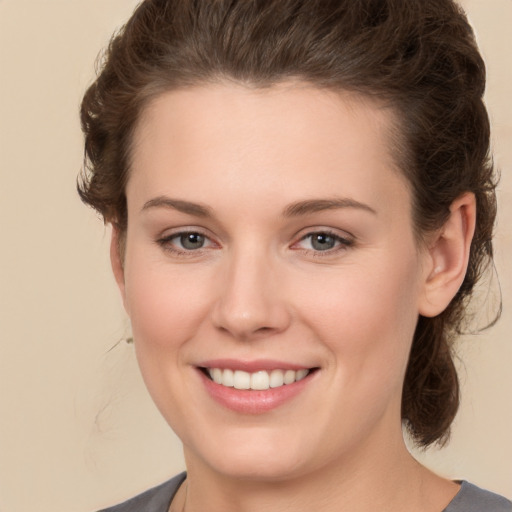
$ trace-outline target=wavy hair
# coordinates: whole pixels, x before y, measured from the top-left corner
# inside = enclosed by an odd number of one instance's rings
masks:
[[[420,317],[415,332],[402,394],[402,420],[416,442],[422,446],[445,441],[459,404],[459,386],[452,353],[453,342],[463,325],[467,304],[484,269],[492,259],[492,233],[496,213],[495,194],[496,179],[489,153],[489,121],[482,98],[485,85],[485,66],[475,43],[474,34],[461,8],[451,0],[144,0],[124,27],[114,36],[101,61],[99,74],[84,96],[80,112],[87,160],[77,187],[82,200],[100,212],[106,222],[114,223],[123,233],[127,226],[125,187],[129,176],[132,136],[141,112],[150,100],[162,93],[177,88],[229,80],[263,88],[287,80],[301,80],[320,88],[348,91],[384,100],[392,108],[398,120],[395,149],[398,166],[408,181],[412,192],[414,227],[419,238],[443,225],[449,213],[450,204],[465,191],[475,193],[477,206],[476,230],[471,246],[468,270],[462,286],[445,311],[434,318]]]

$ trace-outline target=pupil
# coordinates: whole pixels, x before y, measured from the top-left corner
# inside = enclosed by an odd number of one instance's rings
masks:
[[[204,236],[200,234],[196,233],[188,233],[180,237],[180,241],[182,245],[185,249],[197,249],[202,247],[204,243]]]
[[[312,245],[315,250],[327,250],[333,248],[335,243],[334,237],[327,234],[315,234],[312,240]]]

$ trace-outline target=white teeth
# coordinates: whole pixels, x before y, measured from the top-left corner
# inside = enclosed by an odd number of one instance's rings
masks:
[[[251,383],[251,375],[247,372],[238,370],[234,372],[234,377],[233,381],[235,389],[243,390],[250,389]]]
[[[214,368],[212,372],[212,378],[214,381],[215,382],[219,384],[222,384],[222,376],[223,371],[218,368]]]
[[[213,381],[224,386],[242,390],[266,390],[279,387],[297,382],[303,379],[309,374],[310,370],[306,369],[302,369],[297,371],[276,369],[269,372],[263,370],[253,373],[237,370],[214,368],[210,368],[208,372]]]
[[[251,389],[256,390],[265,390],[269,389],[269,380],[270,380],[268,372],[264,371],[259,371],[251,375]]]
[[[292,383],[295,382],[296,372],[292,370],[287,370],[284,374],[284,384],[288,384],[287,385]]]
[[[221,371],[222,375],[222,379],[221,384],[228,387],[234,387],[234,373],[233,371],[229,369],[224,369],[226,370]]]
[[[301,369],[296,372],[296,381],[300,381],[301,380],[307,376],[309,372],[309,370],[305,369]]]
[[[279,387],[283,385],[284,383],[284,374],[282,370],[273,370],[270,375],[270,387],[273,388]]]

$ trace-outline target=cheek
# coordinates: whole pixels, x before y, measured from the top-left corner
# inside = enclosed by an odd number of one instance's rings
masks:
[[[205,275],[197,275],[191,279],[191,273],[162,262],[155,262],[134,250],[125,264],[125,300],[132,327],[136,354],[141,373],[150,394],[162,414],[177,432],[182,432],[182,418],[180,412],[189,405],[183,397],[194,396],[187,392],[187,374],[189,370],[187,356],[190,352],[189,341],[195,337],[203,322],[208,308],[210,283]]]
[[[182,269],[168,265],[164,262],[154,263],[134,253],[126,265],[125,297],[126,307],[131,320],[134,338],[145,351],[172,351],[187,340],[191,338],[202,322],[210,301],[211,289],[210,281],[206,273],[196,272],[192,280],[187,269]]]
[[[370,385],[372,381],[379,380],[381,384],[388,383],[393,386],[401,387],[418,315],[417,305],[418,287],[418,269],[415,258],[395,263],[390,259],[388,263],[382,261],[359,268],[349,269],[337,278],[326,279],[322,293],[311,294],[311,298],[302,311],[309,311],[308,322],[315,327],[324,344],[328,346],[335,362],[342,370],[339,374],[346,378]]]

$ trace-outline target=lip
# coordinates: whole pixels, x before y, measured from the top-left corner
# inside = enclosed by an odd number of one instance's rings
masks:
[[[307,366],[280,361],[267,359],[248,361],[232,359],[216,359],[202,362],[196,365],[199,367],[206,368],[214,368],[238,370],[245,371],[251,373],[264,370],[269,371],[280,369],[283,370],[292,370],[297,371],[303,369],[309,369],[313,367]]]
[[[244,362],[226,359],[222,360],[207,361],[197,367],[197,371],[207,392],[212,399],[222,406],[232,411],[243,414],[256,415],[265,413],[273,410],[292,400],[310,385],[317,372],[313,371],[300,381],[267,390],[240,390],[215,383],[205,375],[203,368],[217,368],[239,370],[250,372],[255,372],[263,370],[270,371],[275,369],[292,370],[308,369],[312,367],[267,360]]]

